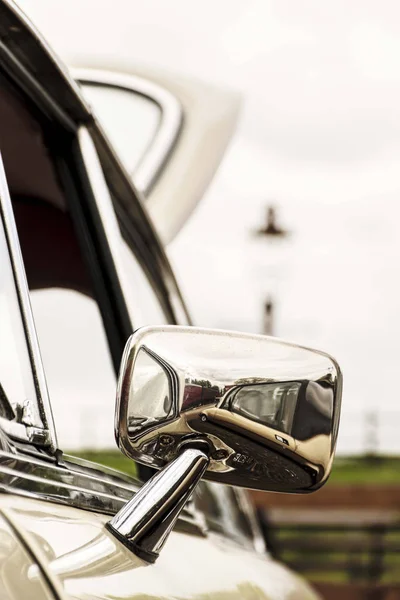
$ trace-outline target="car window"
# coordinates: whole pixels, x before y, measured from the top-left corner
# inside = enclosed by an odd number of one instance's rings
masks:
[[[2,128],[1,150],[9,173],[10,194],[42,358],[58,435],[58,447],[64,451],[115,448],[114,419],[116,375],[124,344],[132,330],[131,322],[137,327],[144,324],[165,323],[172,319],[173,311],[168,312],[169,290],[161,282],[162,274],[156,249],[149,249],[145,268],[124,241],[117,224],[110,195],[93,185],[90,172],[98,157],[92,142],[92,149],[96,159],[87,162],[80,134],[75,140],[58,134],[55,124],[48,128],[14,90],[7,88],[8,97],[3,90],[0,96],[0,120],[7,118],[8,126]],[[111,217],[115,222],[117,252],[127,286],[122,288],[119,269],[103,220],[100,198],[109,202]],[[138,228],[146,225],[144,214],[141,222],[131,222],[130,234],[136,251],[136,238],[141,239]],[[146,272],[153,274],[158,286],[156,293]],[[24,400],[31,394],[25,390],[16,390]],[[23,414],[24,421],[35,422],[31,415]],[[96,172],[93,177],[98,183],[102,173]],[[29,363],[29,376],[32,381],[32,371]],[[165,309],[162,293],[166,293]],[[87,139],[91,135],[85,130]]]
[[[147,96],[123,88],[100,84],[82,83],[82,88],[84,94],[93,108],[114,147],[129,173],[134,173],[154,140],[161,122],[161,108],[157,103]]]
[[[96,301],[87,295],[72,289],[55,288],[31,290],[31,298],[51,400],[61,448],[66,450],[115,448],[113,427],[115,403],[116,379],[100,312]],[[128,308],[131,313],[135,327],[167,323],[166,317],[156,295],[141,266],[129,248],[123,243],[121,249],[127,282],[128,298]]]
[[[58,288],[50,288],[43,290],[31,290],[31,299],[51,401],[60,447],[65,451],[72,452],[83,449],[101,449],[115,446],[113,429],[115,401],[116,379],[100,312],[96,301],[80,292]]]
[[[121,236],[120,245],[120,253],[121,263],[126,282],[125,288],[127,295],[128,310],[135,328],[147,325],[152,325],[167,324],[169,320],[164,311],[153,287],[139,261],[131,249]]]
[[[72,220],[68,212],[61,211],[47,203],[27,201],[17,197],[13,200],[24,260],[27,270],[32,305],[60,446],[64,450],[95,449],[114,448],[114,419],[116,376],[111,358],[109,346],[99,308]],[[135,328],[144,325],[167,323],[167,319],[155,293],[139,262],[120,236],[119,241],[120,258],[126,283],[127,303]],[[53,229],[52,234],[48,232],[49,227]]]
[[[13,205],[31,297],[32,306],[58,435],[59,445],[63,450],[73,452],[79,449],[102,449],[115,447],[114,432],[114,415],[116,376],[104,327],[88,267],[89,256],[83,255],[68,203],[60,207],[51,202],[13,194]],[[157,297],[146,277],[139,262],[119,236],[119,247],[129,297],[127,301],[135,327],[146,324],[163,323],[167,321]],[[66,193],[65,203],[70,197]]]
[[[211,531],[223,533],[242,544],[248,547],[252,548],[254,544],[253,533],[245,514],[239,504],[234,488],[209,481],[201,481],[197,487],[194,497],[196,507],[205,514],[207,525]]]
[[[116,385],[116,380],[109,348],[89,271],[80,246],[67,202],[61,207],[47,201],[13,193],[12,197],[13,207],[30,293],[31,301],[60,447],[65,450],[106,447],[113,444],[113,409]]]

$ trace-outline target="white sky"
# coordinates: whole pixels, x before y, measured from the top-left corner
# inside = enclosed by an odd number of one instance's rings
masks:
[[[162,67],[240,90],[245,102],[237,135],[215,180],[201,205],[170,248],[170,253],[198,324],[257,331],[260,323],[260,298],[271,292],[277,303],[276,334],[332,352],[343,366],[345,378],[343,413],[343,448],[360,447],[363,428],[355,415],[376,408],[382,413],[381,448],[399,449],[392,410],[398,414],[397,377],[400,354],[397,341],[400,334],[400,287],[398,281],[400,247],[400,3],[395,0],[337,0],[328,3],[315,0],[191,0],[114,0],[110,2],[95,0],[20,0],[21,5],[67,62],[103,66],[121,62]],[[277,204],[281,220],[293,234],[285,243],[274,247],[256,246],[250,232],[260,225],[267,202]],[[206,289],[198,294],[200,280]]]

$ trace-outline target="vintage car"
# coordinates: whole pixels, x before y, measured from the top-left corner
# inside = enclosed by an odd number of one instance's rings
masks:
[[[0,262],[0,599],[11,599],[248,598],[307,600],[316,596],[306,582],[270,558],[243,487],[276,492],[305,493],[317,490],[329,478],[338,430],[342,379],[337,363],[326,354],[264,336],[193,328],[172,270],[138,191],[74,80],[12,1],[0,1]],[[85,431],[97,432],[97,412],[113,408],[116,389],[115,422],[110,419],[105,436],[114,429],[119,449],[138,465],[135,477],[65,454],[62,448],[70,448],[83,419],[76,406],[87,403]],[[103,338],[87,332],[80,311],[67,311],[61,289],[69,299],[84,297],[95,309]],[[104,382],[101,344],[107,349],[115,386],[112,393]],[[72,347],[68,347],[68,331],[72,331]],[[52,302],[42,302],[50,290]],[[56,385],[54,373],[62,377]]]

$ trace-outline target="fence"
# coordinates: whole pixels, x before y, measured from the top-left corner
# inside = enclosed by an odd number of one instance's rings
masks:
[[[279,523],[267,524],[264,519],[263,527],[269,548],[273,556],[313,581],[375,585],[400,583],[400,523],[372,523],[367,525],[334,523],[330,524]]]

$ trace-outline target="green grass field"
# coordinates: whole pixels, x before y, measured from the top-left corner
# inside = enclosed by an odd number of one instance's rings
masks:
[[[67,454],[88,460],[92,462],[98,463],[123,472],[136,477],[137,471],[135,462],[131,460],[120,452],[119,450],[106,450],[102,451],[98,450],[84,450],[80,451],[75,451],[67,452]]]
[[[363,456],[359,457],[349,457],[347,458],[339,457],[335,460],[331,476],[329,481],[330,485],[353,484],[373,483],[378,484],[400,484],[400,457],[379,456]],[[117,450],[107,450],[103,451],[91,450],[76,452],[70,453],[91,461],[96,462],[127,473],[131,475],[136,475],[136,467],[134,462],[130,460]]]
[[[339,457],[335,460],[331,476],[329,482],[331,484],[365,484],[369,483],[380,484],[400,484],[400,457],[390,456],[362,456],[347,458]]]

